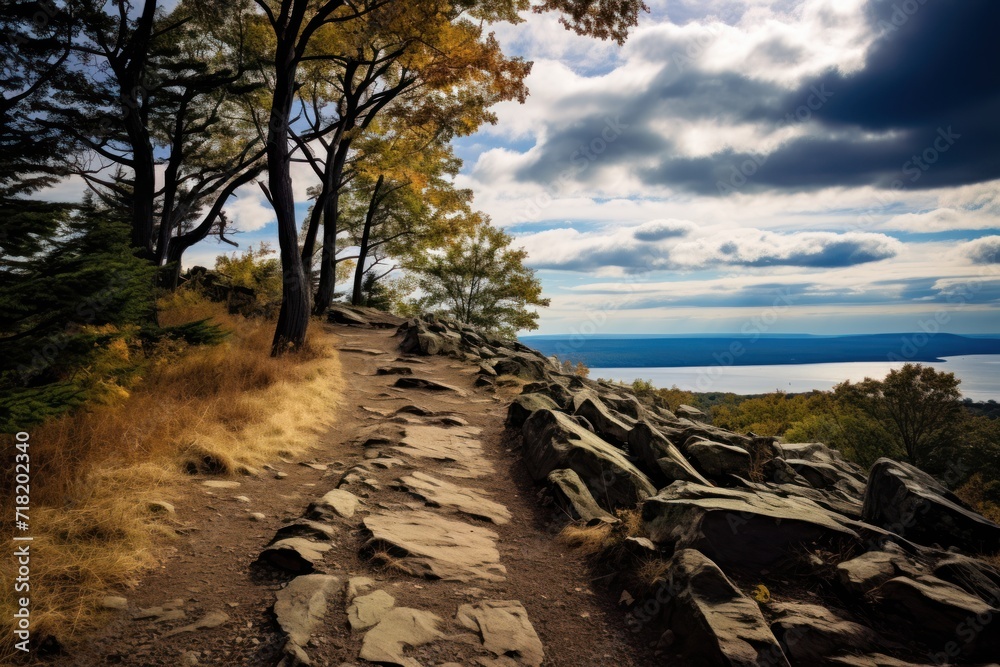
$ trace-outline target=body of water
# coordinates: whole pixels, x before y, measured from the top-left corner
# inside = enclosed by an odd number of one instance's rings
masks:
[[[674,385],[683,390],[698,392],[732,392],[738,394],[761,394],[779,390],[794,393],[829,389],[846,380],[859,381],[867,377],[882,379],[890,370],[901,368],[903,362],[842,362],[793,365],[722,366],[650,368],[591,368],[590,377],[629,382],[638,379],[651,380],[655,387],[668,388]],[[945,358],[937,362],[920,362],[941,371],[952,372],[962,381],[959,388],[964,397],[977,401],[1000,400],[1000,355],[966,355]]]

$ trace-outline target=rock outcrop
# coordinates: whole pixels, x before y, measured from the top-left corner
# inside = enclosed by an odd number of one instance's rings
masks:
[[[404,354],[445,354],[479,367],[477,386],[523,385],[523,393],[510,404],[506,425],[521,438],[521,455],[528,472],[559,510],[557,516],[591,525],[642,526],[622,540],[620,550],[647,564],[662,558],[661,578],[648,599],[622,598],[658,637],[657,650],[667,664],[757,665],[882,665],[980,663],[1000,657],[1000,643],[989,623],[1000,611],[1000,572],[975,556],[1000,552],[1000,526],[984,519],[928,475],[911,466],[883,458],[867,473],[822,443],[787,443],[727,431],[711,425],[703,412],[686,405],[668,406],[636,397],[627,387],[565,373],[559,365],[517,342],[498,339],[453,321],[429,317],[403,323],[398,332]],[[642,521],[621,522],[614,512],[637,510]],[[518,614],[507,609],[504,624],[516,631]],[[468,578],[497,575],[486,562],[485,576],[467,573]],[[526,647],[527,665],[535,655]]]
[[[944,547],[954,546],[973,553],[1000,553],[1000,526],[979,515],[929,475],[911,465],[884,458],[878,460],[872,467],[864,497],[863,519],[922,544],[938,544]]]

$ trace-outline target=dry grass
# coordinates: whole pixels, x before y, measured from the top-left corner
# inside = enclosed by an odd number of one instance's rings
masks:
[[[152,500],[170,500],[182,492],[185,471],[226,475],[249,471],[280,455],[294,454],[312,446],[329,425],[341,385],[339,360],[330,343],[331,336],[314,325],[308,350],[276,360],[268,356],[274,323],[230,316],[219,306],[191,296],[178,296],[162,306],[161,324],[172,325],[209,317],[234,333],[219,346],[181,349],[159,358],[143,380],[114,404],[96,405],[31,429],[31,617],[33,638],[54,634],[61,640],[71,639],[101,620],[98,603],[109,590],[133,584],[143,569],[154,564],[154,542],[172,534],[168,520],[147,507]],[[11,658],[11,620],[17,595],[6,585],[0,593],[0,664]],[[0,563],[0,579],[10,582],[14,558],[4,557]],[[13,515],[11,494],[4,494],[0,509],[5,517]]]
[[[380,574],[392,575],[399,574],[406,574],[410,572],[403,564],[402,559],[393,555],[388,549],[379,549],[372,552],[369,557],[369,561],[373,568]]]
[[[595,555],[603,551],[613,532],[613,525],[602,523],[594,526],[589,526],[577,524],[567,524],[560,532],[557,538],[560,542],[588,556]]]
[[[602,523],[592,526],[577,524],[567,524],[558,536],[559,541],[589,556],[595,556],[604,561],[617,562],[622,555],[626,538],[645,536],[641,513],[638,509],[619,509],[615,513],[620,522],[614,525]]]
[[[655,589],[659,581],[666,577],[669,571],[669,561],[661,558],[652,558],[642,562],[635,570],[635,576],[639,583],[641,592]]]

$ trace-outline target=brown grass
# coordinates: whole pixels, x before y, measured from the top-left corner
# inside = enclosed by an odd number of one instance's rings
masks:
[[[669,571],[669,561],[661,558],[651,558],[641,563],[635,570],[635,576],[640,586],[642,592],[653,590],[659,581],[666,576]]]
[[[589,526],[577,524],[567,524],[560,532],[557,537],[560,542],[589,556],[595,555],[603,551],[613,531],[613,525],[602,523],[594,526]]]
[[[141,572],[155,563],[152,546],[174,534],[168,517],[151,512],[149,501],[170,500],[182,493],[185,471],[223,475],[249,472],[273,458],[302,451],[314,445],[329,425],[341,384],[339,359],[330,344],[332,336],[314,325],[309,346],[299,354],[273,360],[269,355],[273,323],[230,316],[220,306],[183,294],[162,305],[161,324],[171,325],[209,317],[234,333],[219,346],[176,349],[157,358],[143,379],[113,404],[95,405],[30,429],[31,481],[31,615],[33,639],[51,634],[68,641],[101,620],[98,604],[109,591],[134,584]],[[0,594],[0,664],[12,658],[11,617],[18,595],[6,584]],[[0,560],[0,580],[11,581],[13,557]],[[5,494],[0,503],[4,518],[13,515],[11,494]]]
[[[645,536],[644,528],[640,511],[636,509],[620,509],[614,512],[620,523],[614,525],[602,523],[592,526],[571,523],[564,527],[558,536],[559,541],[589,556],[597,556],[601,561],[617,562],[620,558],[626,538]]]

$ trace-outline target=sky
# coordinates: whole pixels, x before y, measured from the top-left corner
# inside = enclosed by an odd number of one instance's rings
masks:
[[[474,189],[476,205],[525,247],[552,306],[542,310],[538,333],[856,333],[913,331],[967,333],[1000,333],[1000,55],[994,45],[1000,2],[983,0],[655,0],[624,47],[575,36],[559,27],[555,16],[533,17],[519,25],[494,27],[506,52],[534,60],[528,102],[497,105],[498,122],[455,145],[465,164],[456,184]],[[273,217],[256,186],[249,186],[228,207],[242,245],[276,239]],[[189,251],[186,264],[208,264],[228,247],[209,240]],[[302,212],[310,179],[303,168],[295,182]]]

